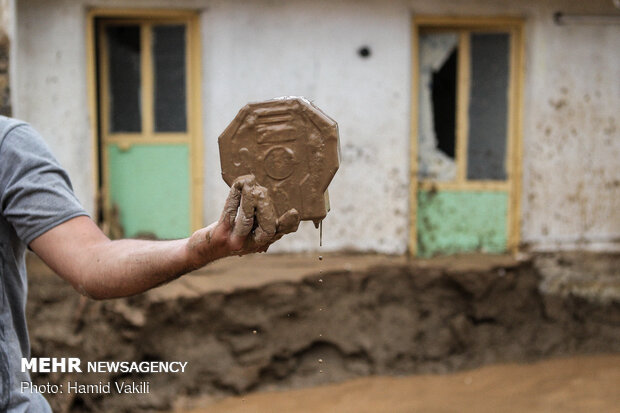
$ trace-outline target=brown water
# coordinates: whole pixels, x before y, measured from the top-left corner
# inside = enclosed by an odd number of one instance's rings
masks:
[[[191,413],[266,413],[283,412],[306,413],[372,413],[381,412],[400,413],[421,412],[426,413],[469,412],[474,413],[590,412],[605,413],[620,412],[620,355],[607,356],[594,356],[552,360],[526,365],[509,364],[489,366],[474,370],[447,375],[424,375],[401,377],[369,377],[332,385],[292,391],[258,393],[246,396],[225,399],[202,409],[192,410]]]

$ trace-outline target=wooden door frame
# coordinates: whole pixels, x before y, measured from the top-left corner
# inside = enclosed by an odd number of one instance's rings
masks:
[[[134,19],[158,21],[176,19],[187,23],[188,31],[187,60],[188,64],[187,95],[188,134],[190,138],[189,148],[190,156],[189,162],[190,166],[190,220],[191,232],[203,227],[203,143],[201,105],[201,42],[199,20],[199,12],[192,10],[95,8],[87,11],[86,26],[86,55],[88,106],[91,129],[93,180],[95,191],[96,206],[95,217],[102,214],[106,220],[106,207],[102,204],[105,197],[103,193],[107,185],[105,177],[101,176],[100,151],[102,151],[100,139],[102,132],[99,117],[99,102],[96,41],[97,37],[96,19],[100,18],[111,19]],[[174,141],[174,133],[169,137]],[[162,143],[169,139],[163,138]],[[104,184],[100,185],[103,177]]]
[[[409,228],[408,252],[410,256],[417,256],[417,206],[419,189],[431,189],[418,180],[418,150],[419,70],[419,34],[421,29],[435,28],[461,30],[465,29],[486,30],[500,30],[510,33],[510,41],[509,106],[507,132],[507,182],[491,181],[463,181],[464,162],[460,162],[459,180],[454,182],[433,183],[434,189],[505,190],[509,195],[507,225],[507,250],[513,253],[517,253],[520,240],[520,209],[522,166],[522,137],[524,58],[525,52],[523,27],[525,19],[513,17],[453,17],[431,16],[413,16],[412,21],[412,43],[411,66],[412,74],[411,95],[410,142]],[[461,143],[457,147],[459,157],[466,156],[466,132],[463,139],[463,132],[468,126],[462,121],[457,124],[457,140]],[[466,100],[460,80],[457,85],[457,111],[467,111]],[[469,64],[469,56],[465,59],[459,59],[459,66]],[[460,119],[464,120],[461,112]]]

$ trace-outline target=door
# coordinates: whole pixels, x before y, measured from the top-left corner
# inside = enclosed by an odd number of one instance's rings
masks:
[[[139,237],[168,239],[186,237],[201,224],[201,191],[199,119],[196,115],[198,100],[192,98],[200,87],[196,73],[197,57],[193,55],[197,39],[194,19],[189,16],[161,17],[130,16],[123,17],[96,18],[99,128],[99,153],[103,218],[109,233],[115,237]]]
[[[415,22],[414,61],[414,114],[412,148],[412,212],[411,248],[417,256],[427,257],[435,255],[473,252],[502,253],[516,246],[518,235],[518,124],[520,53],[520,22],[489,19],[474,21],[430,19]]]

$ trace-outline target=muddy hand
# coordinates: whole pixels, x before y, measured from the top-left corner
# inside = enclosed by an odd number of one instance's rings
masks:
[[[275,233],[268,242],[261,246],[257,245],[255,251],[258,252],[266,252],[271,244],[280,239],[285,235],[292,232],[295,232],[298,228],[300,220],[299,214],[297,210],[293,208],[286,212],[279,218],[276,221],[276,231]]]
[[[246,181],[242,189],[240,205],[233,230],[233,237],[236,241],[238,237],[244,237],[243,247],[234,252],[239,255],[255,252],[265,252],[271,244],[286,234],[295,231],[299,224],[299,214],[295,209],[291,209],[278,218],[272,199],[269,197],[267,189],[257,184],[252,180]]]
[[[278,218],[272,201],[268,195],[267,189],[257,184],[253,175],[246,175],[236,179],[231,188],[220,219],[207,227],[197,231],[190,238],[188,244],[189,259],[193,268],[199,268],[214,260],[232,255],[244,255],[249,253],[266,251],[269,246],[285,234],[295,231],[299,224],[299,214],[295,209],[291,209]]]

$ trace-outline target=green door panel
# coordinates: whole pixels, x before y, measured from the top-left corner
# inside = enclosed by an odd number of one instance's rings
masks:
[[[448,254],[479,251],[489,253],[504,253],[507,248],[507,223],[508,193],[501,191],[418,191],[417,209],[417,222],[418,256],[427,257],[440,254]]]
[[[143,234],[154,234],[157,238],[168,239],[187,237],[190,233],[190,202],[189,149],[187,144],[155,144],[133,145],[126,151],[122,150],[115,144],[107,144],[107,152],[110,200],[119,207],[120,219],[126,237],[133,237]]]

